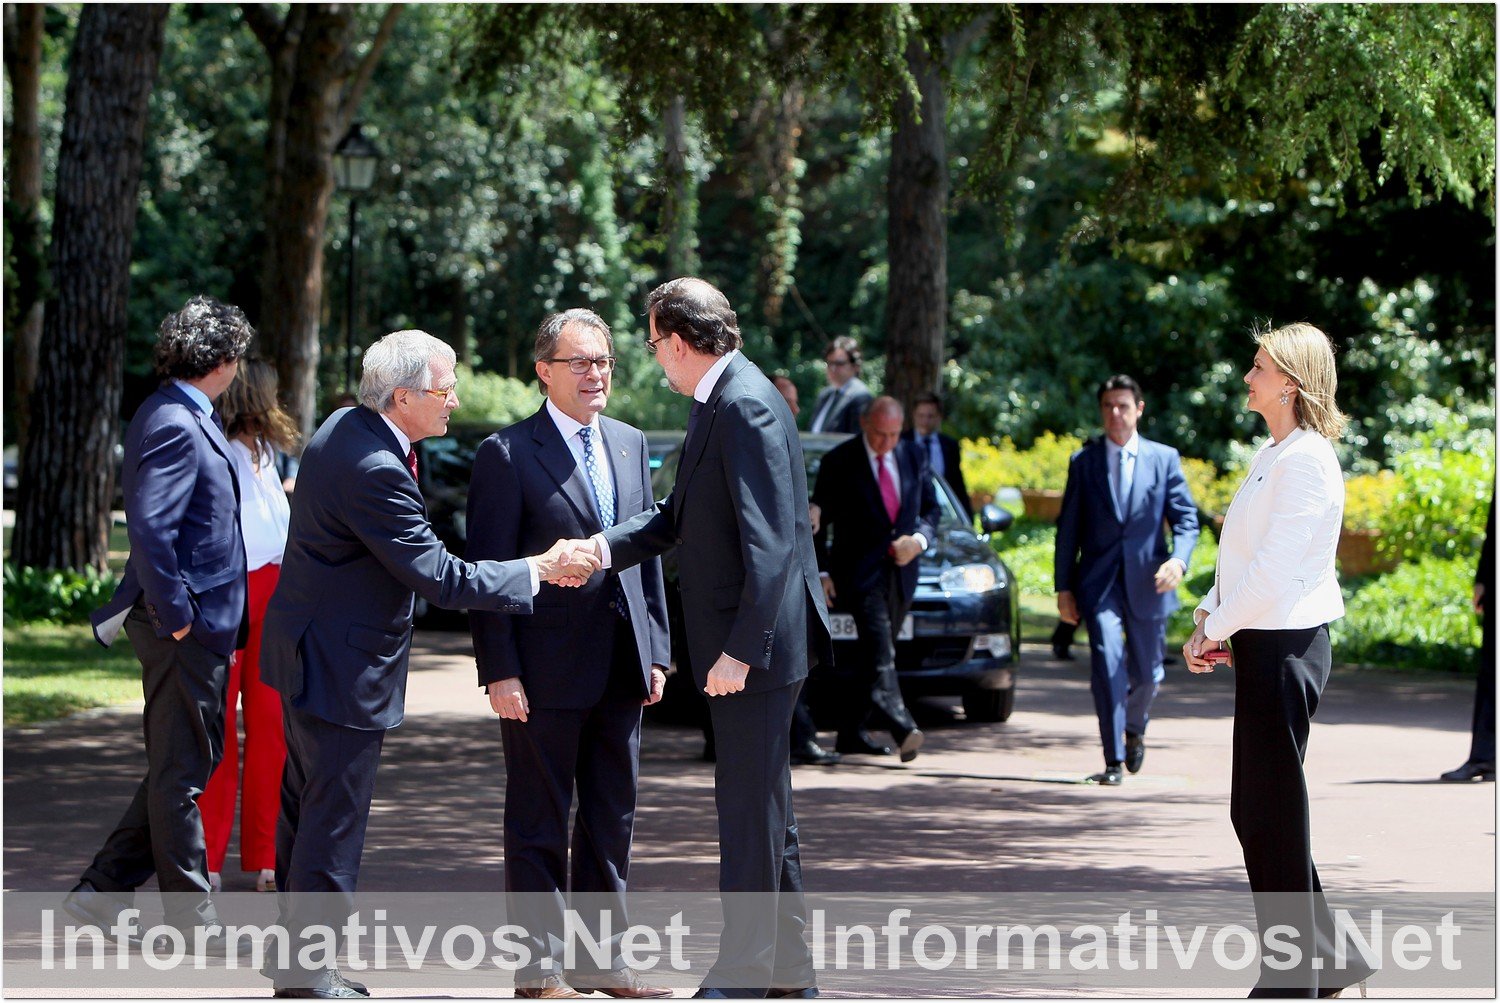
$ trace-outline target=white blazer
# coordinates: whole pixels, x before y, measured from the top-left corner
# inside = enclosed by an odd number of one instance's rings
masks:
[[[1247,474],[1228,509],[1220,538],[1215,584],[1197,608],[1209,614],[1203,621],[1206,637],[1220,642],[1242,629],[1303,629],[1322,625],[1343,616],[1344,604],[1335,573],[1335,557],[1342,524],[1345,486],[1333,447],[1321,434],[1300,427],[1276,445],[1268,439],[1255,454]]]

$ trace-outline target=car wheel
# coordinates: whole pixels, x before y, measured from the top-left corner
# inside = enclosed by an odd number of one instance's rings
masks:
[[[962,703],[966,718],[971,721],[982,722],[1006,722],[1010,717],[1014,708],[1014,689],[993,690],[973,688],[962,694]]]

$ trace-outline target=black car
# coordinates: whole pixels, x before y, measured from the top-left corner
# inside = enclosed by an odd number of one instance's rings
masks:
[[[919,580],[910,615],[895,649],[902,690],[909,695],[960,695],[969,720],[1004,721],[1012,714],[1019,642],[1018,590],[1011,572],[972,528],[950,487],[940,478],[933,478],[941,510],[938,535],[920,559]],[[466,539],[466,497],[475,451],[496,426],[454,423],[446,436],[419,441],[421,486],[434,529],[452,552],[462,556]],[[647,431],[647,443],[655,496],[661,499],[671,490],[682,431]],[[702,702],[692,690],[686,664],[669,681],[668,716],[697,715]],[[811,486],[823,455],[846,436],[804,434],[801,438]],[[835,661],[854,656],[854,627],[850,616],[834,611]],[[665,562],[674,652],[685,653],[671,554]],[[819,673],[809,685],[814,707],[833,701],[837,670]],[[1011,522],[1009,513],[989,505],[981,517],[985,533],[1002,532]],[[461,625],[461,617],[426,608],[419,598],[418,616],[425,625]]]

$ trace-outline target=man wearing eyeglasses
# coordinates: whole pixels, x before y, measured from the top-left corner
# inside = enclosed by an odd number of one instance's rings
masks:
[[[821,391],[815,403],[809,431],[814,432],[854,434],[860,430],[860,419],[872,399],[872,393],[860,377],[861,367],[861,353],[857,340],[845,336],[832,339],[825,354],[826,373],[829,386]]]
[[[513,614],[531,613],[541,581],[580,583],[599,567],[596,558],[558,548],[525,560],[465,562],[449,554],[430,526],[421,493],[414,442],[446,433],[449,414],[458,407],[452,348],[422,331],[400,331],[380,339],[365,352],[358,406],[338,410],[326,420],[304,450],[280,579],[265,617],[262,640],[262,678],[282,695],[287,749],[277,841],[277,880],[289,949],[272,953],[265,968],[279,997],[354,998],[368,995],[363,987],[343,979],[322,944],[325,930],[341,931],[351,911],[379,758],[386,730],[402,723],[415,593],[441,609],[473,608]]]
[[[476,612],[470,619],[480,682],[499,721],[506,766],[504,849],[507,914],[524,929],[529,961],[515,973],[517,998],[566,998],[597,991],[619,998],[665,997],[671,990],[645,984],[620,956],[620,940],[629,925],[624,906],[637,788],[642,706],[660,700],[670,659],[667,613],[660,561],[654,558],[628,569],[596,576],[580,589],[542,588],[531,618]],[[653,503],[645,435],[630,425],[605,416],[614,364],[610,327],[592,310],[574,309],[545,317],[534,340],[535,371],[547,398],[537,413],[488,437],[477,450],[467,499],[467,557],[507,561],[565,538],[587,538],[647,510]],[[571,906],[598,944],[609,929],[610,965],[596,966],[589,952],[577,952],[575,968],[565,971],[564,913]],[[579,799],[570,842],[569,817],[575,785]]]

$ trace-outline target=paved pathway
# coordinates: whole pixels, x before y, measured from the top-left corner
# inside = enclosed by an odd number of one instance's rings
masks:
[[[1059,663],[1027,650],[1014,717],[1004,725],[963,722],[955,701],[923,703],[917,711],[929,740],[913,765],[855,756],[836,768],[798,767],[794,772],[806,884],[811,893],[976,897],[981,902],[1042,903],[1057,893],[1151,900],[1211,896],[1243,903],[1247,886],[1227,810],[1233,678],[1227,670],[1197,678],[1174,666],[1158,700],[1144,772],[1112,790],[1075,782],[1100,767],[1085,662]],[[1467,749],[1471,682],[1340,670],[1330,684],[1311,736],[1308,770],[1319,873],[1334,899],[1343,894],[1495,892],[1495,785],[1442,785],[1435,776],[1461,761]],[[362,892],[485,892],[500,889],[503,764],[498,728],[476,686],[466,633],[423,633],[418,636],[408,697],[408,720],[387,738],[361,876]],[[4,734],[4,889],[56,893],[70,886],[121,811],[142,771],[138,708],[118,708]],[[702,740],[692,728],[648,723],[643,736],[640,801],[630,885],[639,892],[712,890],[717,874],[711,767],[698,759]],[[1038,984],[1006,975],[971,975],[947,982],[944,992],[980,995],[1242,995],[1245,986],[1101,989],[1088,982]],[[506,987],[377,973],[381,995],[507,996]],[[76,995],[76,990],[33,988],[35,941],[7,932],[7,995]],[[912,994],[931,983],[904,983],[900,972],[876,983],[829,972],[822,981],[831,994]],[[205,988],[111,990],[107,975],[89,995],[225,994]],[[263,997],[266,983],[245,972],[240,993]],[[226,873],[231,892],[253,888],[252,876]],[[1400,995],[1494,995],[1492,988]]]

